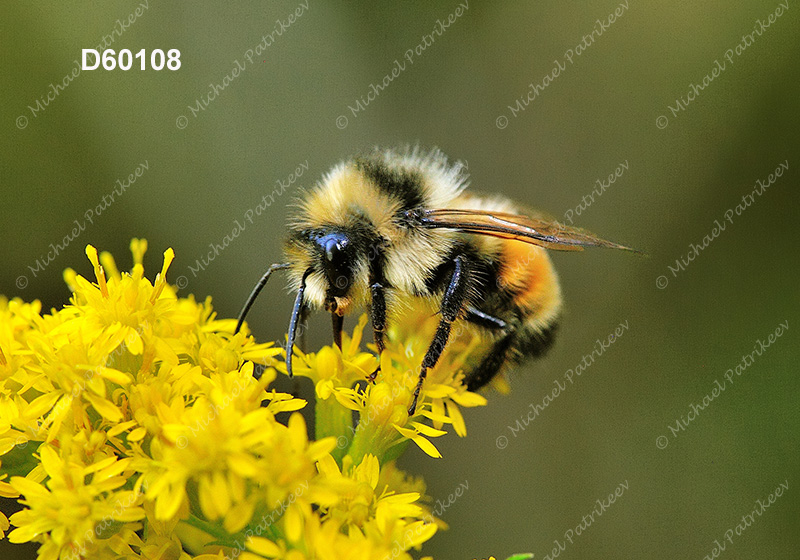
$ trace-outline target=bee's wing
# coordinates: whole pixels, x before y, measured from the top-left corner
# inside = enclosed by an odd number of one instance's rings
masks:
[[[419,218],[421,227],[453,229],[469,233],[487,235],[508,239],[513,239],[555,250],[581,250],[585,247],[602,247],[639,252],[634,249],[602,239],[585,230],[567,226],[543,215],[534,217],[493,211],[458,209],[434,209],[423,211]]]

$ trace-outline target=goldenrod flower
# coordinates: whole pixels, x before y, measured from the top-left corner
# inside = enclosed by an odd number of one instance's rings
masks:
[[[483,398],[464,389],[461,372],[483,348],[479,337],[463,332],[427,377],[414,418],[407,415],[422,355],[435,327],[436,317],[419,315],[412,330],[393,330],[374,383],[366,379],[378,366],[375,353],[362,349],[365,316],[343,340],[342,350],[332,345],[308,354],[297,351],[295,373],[310,378],[315,385],[315,440],[311,440],[300,412],[308,402],[268,387],[284,367],[280,346],[256,343],[246,328],[234,335],[235,320],[216,318],[210,301],[178,296],[166,275],[175,254],[168,248],[161,271],[152,282],[145,278],[142,259],[148,245],[142,240],[132,240],[132,272],[121,273],[111,255],[86,247],[94,274],[93,282],[68,269],[63,276],[73,292],[69,305],[42,315],[40,303],[0,298],[0,496],[18,498],[24,509],[8,518],[0,513],[0,534],[13,542],[38,542],[42,560],[175,558],[206,560],[228,558],[336,559],[411,558],[407,551],[419,547],[444,526],[427,508],[424,482],[399,471],[393,462],[411,440],[433,458],[441,456],[431,440],[445,434],[450,425],[459,436],[467,434],[460,408],[486,404]],[[257,380],[253,375],[254,363],[265,369]]]

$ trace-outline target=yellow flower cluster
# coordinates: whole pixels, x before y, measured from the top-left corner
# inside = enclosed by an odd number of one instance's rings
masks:
[[[40,304],[0,298],[0,496],[18,498],[24,509],[8,519],[0,512],[0,536],[16,543],[37,541],[42,560],[117,559],[231,560],[235,558],[336,559],[411,558],[407,551],[426,542],[442,525],[425,505],[425,485],[397,470],[393,462],[411,440],[433,458],[441,455],[429,439],[442,436],[448,424],[462,437],[467,432],[459,407],[483,405],[485,399],[464,389],[459,371],[477,344],[467,332],[428,376],[414,418],[407,415],[422,353],[436,323],[421,316],[413,332],[393,332],[375,384],[365,380],[378,365],[374,354],[360,350],[365,317],[339,347],[325,347],[315,354],[297,352],[295,373],[312,379],[315,387],[315,441],[309,439],[301,411],[307,401],[268,388],[280,370],[285,372],[281,347],[256,343],[246,329],[233,335],[235,320],[217,320],[209,302],[179,297],[165,278],[174,253],[167,249],[161,272],[151,284],[141,265],[147,242],[135,239],[131,245],[134,262],[131,273],[120,273],[111,255],[87,247],[96,283],[67,269],[65,279],[73,293],[69,306],[42,315]],[[254,377],[255,364],[264,372]]]

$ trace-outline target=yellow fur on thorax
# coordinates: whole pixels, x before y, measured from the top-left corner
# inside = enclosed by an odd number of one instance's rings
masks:
[[[318,227],[324,225],[347,225],[359,216],[365,216],[381,234],[391,230],[393,217],[400,206],[398,201],[382,193],[359,171],[352,165],[340,165],[332,170],[324,179],[322,184],[313,191],[303,205],[303,214],[298,223],[304,227]]]

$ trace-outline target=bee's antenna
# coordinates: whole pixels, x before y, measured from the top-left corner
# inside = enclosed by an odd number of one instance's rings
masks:
[[[287,373],[290,378],[293,376],[292,367],[292,361],[293,351],[296,335],[298,320],[301,315],[304,308],[304,294],[306,286],[306,279],[313,269],[309,268],[303,275],[292,312],[289,326],[288,337],[286,352],[286,361]]]
[[[256,285],[252,291],[239,315],[237,324],[235,329],[234,334],[238,333],[249,310],[258,296],[260,292],[266,284],[270,276],[274,271],[286,269],[290,267],[290,263],[278,263],[270,266],[269,268]]]

